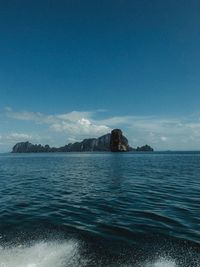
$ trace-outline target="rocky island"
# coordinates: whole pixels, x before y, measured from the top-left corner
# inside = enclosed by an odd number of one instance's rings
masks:
[[[128,144],[128,139],[125,137],[120,129],[113,129],[112,132],[102,136],[98,138],[94,138],[84,139],[84,140],[80,142],[70,143],[64,146],[60,147],[51,147],[48,145],[43,146],[40,144],[35,144],[35,145],[27,141],[28,142],[22,142],[18,143],[13,147],[12,152],[13,153],[28,153],[51,152],[80,152],[105,151],[118,152],[137,151],[152,152],[153,150],[154,149],[147,145],[141,147],[133,148]]]

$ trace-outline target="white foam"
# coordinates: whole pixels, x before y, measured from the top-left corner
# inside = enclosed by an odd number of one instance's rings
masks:
[[[178,267],[174,261],[170,259],[162,258],[161,258],[157,260],[152,263],[149,263],[144,266],[146,267]]]
[[[71,240],[64,242],[59,241],[55,242],[38,242],[32,245],[7,247],[0,247],[0,267],[73,267],[82,267],[86,265],[89,260],[83,259],[80,253],[79,247],[77,242]],[[144,264],[138,266],[145,267],[178,267],[174,261],[170,259],[164,258],[160,258],[152,262],[149,261]],[[116,266],[127,267],[133,267],[132,263],[127,265],[116,264]],[[104,265],[105,267],[109,265]]]
[[[76,242],[72,241],[61,243],[63,242],[40,242],[30,246],[19,246],[10,248],[6,248],[0,247],[0,267],[64,267],[69,265],[72,266],[79,266],[75,263],[78,261],[78,246]]]

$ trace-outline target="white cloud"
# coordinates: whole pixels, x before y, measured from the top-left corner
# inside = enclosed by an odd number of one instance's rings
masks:
[[[78,121],[78,122],[80,125],[89,126],[91,125],[91,122],[87,119],[83,118],[79,120]]]
[[[13,146],[18,142],[27,141],[33,141],[33,139],[36,143],[39,140],[37,136],[35,136],[28,134],[24,133],[10,132],[12,133],[5,134],[1,134],[0,137],[0,152],[5,152],[10,151]]]
[[[2,144],[5,143],[12,144],[17,142],[28,141],[38,141],[40,140],[40,136],[35,134],[34,135],[26,133],[10,132],[12,133],[4,134],[0,135],[0,139]]]
[[[49,129],[52,131],[60,133],[64,133],[68,135],[68,138],[71,138],[71,136],[76,136],[76,139],[80,140],[82,136],[95,137],[106,133],[110,131],[110,129],[108,126],[96,123],[92,118],[95,112],[85,112],[73,111],[69,113],[63,114],[48,115],[37,112],[29,112],[25,111],[21,112],[16,112],[11,109],[6,109],[6,116],[12,119],[26,121],[32,121],[38,124],[44,124],[48,125]]]
[[[161,140],[165,142],[166,140],[167,142],[167,137],[163,136],[162,135]]]
[[[28,134],[22,133],[12,133],[4,137],[6,140],[14,141],[27,140],[32,140],[33,138],[33,136]]]
[[[156,149],[173,149],[178,149],[182,150],[186,149],[200,149],[200,124],[199,117],[171,118],[155,116],[114,116],[103,119],[96,119],[97,112],[85,111],[74,111],[62,114],[45,114],[38,112],[26,112],[28,111],[18,112],[14,111],[10,108],[6,108],[4,115],[8,118],[15,120],[19,120],[27,122],[32,122],[36,124],[42,124],[47,130],[50,137],[54,140],[58,140],[61,135],[63,139],[63,145],[67,142],[79,141],[88,137],[97,137],[107,133],[114,128],[121,128],[129,139],[129,143],[134,147],[141,145],[148,144],[152,146]],[[12,133],[8,139],[17,140],[36,140],[35,136],[31,134],[15,132],[17,133]],[[2,143],[2,138],[0,136],[1,141]]]
[[[176,150],[195,150],[200,149],[200,125],[199,118],[191,118],[190,116],[182,118],[168,118],[156,116],[120,116],[118,117],[112,117],[101,121],[101,123],[107,123],[115,127],[124,127],[126,133],[130,143],[134,146],[141,145],[146,143],[152,145],[155,149],[160,150]]]
[[[36,136],[25,133],[24,133],[10,132],[12,133],[5,134],[1,134],[0,137],[0,152],[10,150],[12,146],[18,142],[31,141],[35,141],[36,143],[39,139],[37,135]]]
[[[69,121],[74,122],[83,118],[84,117],[90,118],[92,116],[93,112],[85,112],[73,111],[68,113],[62,114],[48,115],[38,112],[34,112],[22,111],[18,112],[14,111],[10,108],[6,108],[5,111],[5,113],[8,118],[25,121],[33,121],[40,124],[44,123],[47,124],[51,124],[55,123],[59,121]]]
[[[12,111],[12,108],[7,106],[7,108],[6,106],[4,110],[10,112]]]
[[[81,120],[83,118],[91,118],[93,114],[93,112],[86,112],[72,111],[72,112],[64,114],[62,114],[54,116],[55,117],[62,120],[68,120],[73,122],[76,121]]]
[[[60,121],[51,125],[50,128],[52,130],[58,132],[63,132],[70,136],[76,136],[76,139],[80,140],[81,139],[84,137],[97,137],[100,135],[106,134],[106,133],[110,131],[110,129],[108,126],[104,125],[99,125],[92,122],[88,119],[82,118],[77,121],[72,122],[70,121]]]
[[[20,120],[31,121],[42,122],[44,118],[43,114],[42,114],[38,112],[38,113],[22,111],[23,112],[15,112],[11,109],[6,109],[6,116],[9,118]]]

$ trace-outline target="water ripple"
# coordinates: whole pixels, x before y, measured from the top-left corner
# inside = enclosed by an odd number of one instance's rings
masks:
[[[19,267],[72,266],[132,266],[153,267],[170,266],[200,266],[199,256],[200,244],[200,166],[200,153],[190,153],[116,154],[108,153],[71,153],[67,154],[35,154],[21,155],[5,154],[0,156],[0,243],[2,247],[0,251],[0,267],[18,267],[13,265],[14,257]],[[71,235],[77,239],[76,243],[85,242],[85,251],[91,246],[90,251],[83,256],[77,247],[68,243],[62,243]],[[75,262],[62,263],[62,253],[70,247],[81,257],[74,256]],[[49,239],[49,234],[54,233],[64,235],[59,244]],[[16,239],[26,243],[21,247],[5,245]],[[28,257],[23,258],[24,253],[35,259],[31,262]],[[26,245],[34,239],[35,244]],[[34,256],[41,252],[41,258]],[[53,256],[45,258],[48,252]],[[54,248],[56,252],[52,255]]]

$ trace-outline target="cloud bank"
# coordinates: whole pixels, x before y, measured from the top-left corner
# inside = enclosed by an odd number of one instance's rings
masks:
[[[167,118],[156,116],[135,116],[131,115],[127,116],[106,116],[106,112],[94,111],[74,111],[62,114],[46,114],[38,112],[20,111],[15,111],[10,108],[6,108],[1,114],[1,118],[10,121],[10,132],[0,132],[0,145],[8,146],[8,147],[17,142],[27,140],[44,143],[47,140],[50,140],[53,145],[58,145],[58,140],[64,144],[68,142],[80,141],[85,138],[92,137],[98,137],[109,132],[114,128],[121,128],[129,139],[129,143],[134,147],[146,144],[146,143],[152,146],[157,150],[200,150],[200,118],[197,116],[190,116],[182,118]],[[13,129],[11,121],[14,121],[17,126],[17,122],[21,122],[23,130],[17,131]],[[37,131],[27,131],[27,123],[37,126]],[[46,128],[45,138],[42,134]],[[46,137],[48,132],[48,139]]]

